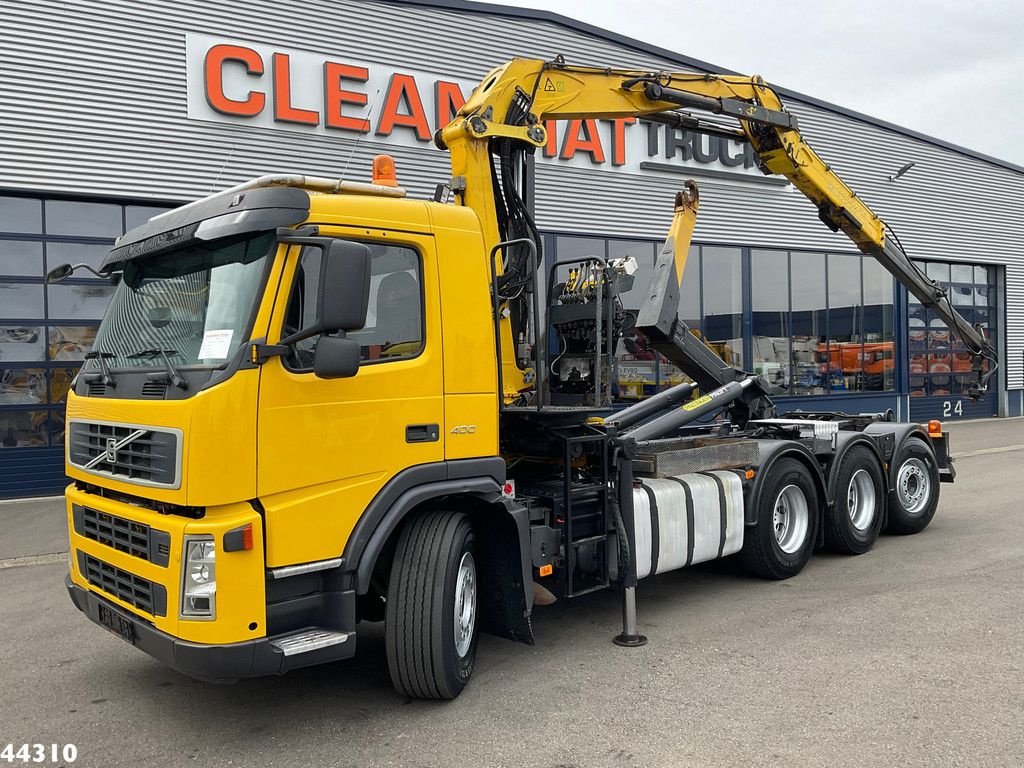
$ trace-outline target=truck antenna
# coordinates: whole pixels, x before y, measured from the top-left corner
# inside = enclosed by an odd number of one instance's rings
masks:
[[[341,176],[341,180],[344,181],[349,166],[361,139],[364,134],[360,132],[355,140],[344,165]],[[367,117],[367,121],[369,124],[372,120],[373,112],[376,106],[380,91],[379,87],[375,93],[374,98],[370,106]]]
[[[224,161],[208,192],[208,195],[212,194],[224,171],[228,165],[237,147],[237,141],[232,147]]]

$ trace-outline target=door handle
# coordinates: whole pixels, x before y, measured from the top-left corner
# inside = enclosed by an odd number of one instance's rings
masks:
[[[437,442],[439,439],[439,424],[418,424],[416,425],[407,425],[406,430],[406,443],[432,442]]]

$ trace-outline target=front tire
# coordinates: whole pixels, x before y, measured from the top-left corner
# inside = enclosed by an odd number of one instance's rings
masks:
[[[455,699],[467,684],[474,666],[478,635],[478,580],[475,558],[475,537],[468,516],[460,512],[435,510],[424,513],[407,522],[399,538],[390,576],[385,622],[385,641],[389,671],[395,689],[406,697],[432,699]]]
[[[759,577],[779,580],[789,578],[800,572],[808,562],[812,553],[817,525],[819,507],[817,490],[813,477],[805,465],[795,458],[784,457],[769,466],[767,476],[763,478],[756,504],[756,525],[747,528],[739,560],[746,571]]]
[[[885,485],[882,467],[873,452],[865,445],[857,445],[850,448],[841,458],[835,474],[833,505],[826,513],[824,526],[825,544],[832,551],[843,554],[859,555],[869,551],[876,541],[881,530],[885,506]]]
[[[935,514],[939,497],[939,477],[937,463],[931,449],[919,439],[908,439],[894,459],[893,464],[896,468],[886,528],[887,533],[906,535],[918,533],[928,526]]]

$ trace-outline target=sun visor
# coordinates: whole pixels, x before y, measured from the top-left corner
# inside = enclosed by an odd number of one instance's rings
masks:
[[[208,241],[291,226],[301,223],[308,218],[310,201],[308,192],[292,187],[254,188],[240,192],[213,196],[158,216],[131,230],[116,241],[114,247],[103,262],[99,271],[105,274],[122,269],[128,261],[182,246],[192,241]]]

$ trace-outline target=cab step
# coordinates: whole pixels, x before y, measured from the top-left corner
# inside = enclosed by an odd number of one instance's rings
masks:
[[[319,628],[312,628],[295,633],[279,637],[270,641],[270,644],[279,650],[286,656],[291,656],[310,652],[345,643],[353,633],[341,632]]]

